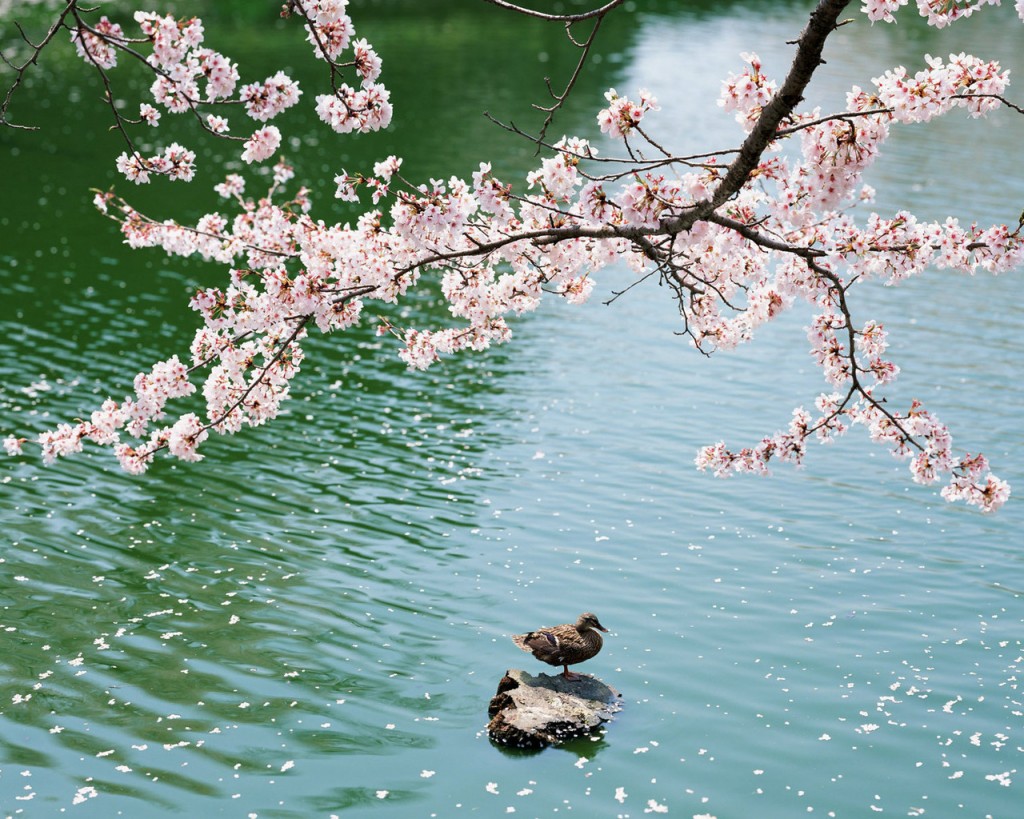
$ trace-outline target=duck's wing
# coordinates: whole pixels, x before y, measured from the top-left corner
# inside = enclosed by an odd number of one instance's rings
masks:
[[[512,636],[513,642],[523,650],[533,654],[536,658],[546,662],[561,662],[556,659],[575,649],[580,636],[574,627],[570,625],[561,625],[553,627],[544,628],[524,634]]]

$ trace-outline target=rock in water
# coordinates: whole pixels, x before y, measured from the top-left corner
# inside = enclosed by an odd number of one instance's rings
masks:
[[[560,675],[536,674],[513,668],[502,678],[487,710],[491,719],[487,727],[489,737],[497,743],[512,747],[539,749],[590,733],[613,717],[614,713],[621,709],[621,694],[595,678],[583,675],[578,680],[568,680]]]

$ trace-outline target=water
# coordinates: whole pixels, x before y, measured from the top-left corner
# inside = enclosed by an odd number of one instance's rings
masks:
[[[782,424],[820,389],[796,312],[738,354],[702,360],[673,335],[677,320],[663,292],[640,288],[611,306],[550,307],[517,323],[514,344],[417,374],[404,371],[389,343],[364,330],[310,343],[304,379],[286,416],[268,427],[209,444],[202,465],[161,464],[140,480],[122,475],[105,452],[86,454],[49,469],[30,459],[0,461],[4,532],[0,561],[0,802],[4,816],[380,816],[718,816],[1018,816],[1022,756],[1022,566],[1019,498],[993,517],[943,503],[932,488],[907,485],[904,465],[851,439],[813,450],[807,469],[721,482],[693,471],[694,449],[722,437],[743,444]],[[0,133],[5,191],[3,209],[0,430],[33,431],[83,413],[108,394],[122,395],[133,372],[187,344],[193,323],[183,301],[192,286],[221,280],[220,269],[121,249],[115,233],[89,209],[87,187],[108,185],[115,146],[96,111],[89,146],[62,112],[66,99],[96,93],[88,83],[50,85],[74,62],[45,63],[34,88],[40,135]],[[470,172],[485,143],[497,142],[507,176],[530,168],[530,150],[466,112],[514,115],[541,92],[538,76],[568,69],[556,30],[494,25],[494,9],[387,4],[369,13],[362,31],[381,48],[400,118],[394,134],[347,143],[309,135],[298,158],[307,172],[327,175],[398,149],[413,176]],[[902,371],[897,400],[919,396],[1020,491],[1021,309],[1012,296],[1015,279],[931,274],[899,288],[865,293],[867,309],[887,320]],[[604,53],[560,127],[588,133],[603,88],[649,86],[663,101],[657,132],[681,146],[719,147],[735,139],[729,119],[702,116],[740,50],[756,47],[769,70],[783,70],[787,40],[802,27],[803,3],[777,4],[770,23],[740,2],[681,12],[672,4],[640,4],[609,32]],[[571,618],[591,608],[614,633],[586,668],[624,693],[625,709],[605,734],[536,755],[498,750],[483,735],[487,704],[504,669],[532,662],[509,642],[508,633]],[[1013,220],[1024,194],[1003,163],[1016,152],[1019,120],[1003,113],[988,127],[957,120],[939,126],[944,141],[926,150],[911,128],[874,172],[881,208],[908,207],[935,218],[951,198],[962,219]],[[907,22],[880,35],[862,23],[841,31],[816,94],[825,102],[889,64],[952,50],[934,33]],[[996,55],[1023,72],[1010,8],[970,20],[955,48]],[[258,37],[262,18],[214,23],[246,55],[299,64],[302,51]],[[175,193],[175,213],[211,207],[210,179]],[[424,95],[420,77],[444,76],[436,96]],[[158,209],[168,189],[155,187],[138,197]],[[519,80],[499,68],[504,59],[525,67]]]

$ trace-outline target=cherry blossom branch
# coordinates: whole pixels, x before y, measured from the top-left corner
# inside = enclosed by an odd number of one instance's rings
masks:
[[[276,352],[268,363],[262,367],[258,375],[233,403],[232,403],[217,417],[202,426],[203,430],[215,429],[226,421],[236,409],[243,406],[254,390],[263,383],[270,373],[282,359],[291,346],[305,330],[307,326],[314,318],[313,313],[292,317],[287,320],[294,322],[295,327],[285,340],[279,343]],[[342,305],[360,297],[376,291],[376,285],[369,285],[361,288],[353,288],[343,296],[333,300],[333,305]]]
[[[95,11],[70,0],[38,47],[21,32],[35,51],[20,67],[3,58],[17,70],[0,112],[0,125],[12,125],[6,117],[10,102],[29,67],[61,28],[68,29],[79,55],[98,72],[106,92],[105,100],[129,152],[118,157],[118,168],[135,183],[148,182],[151,174],[187,180],[193,176],[195,153],[175,143],[158,155],[146,158],[140,153],[126,127],[144,122],[156,126],[161,110],[144,102],[138,120],[126,116],[116,107],[109,71],[122,53],[143,65],[157,78],[151,90],[155,102],[173,113],[190,112],[202,130],[221,138],[245,143],[242,159],[248,163],[269,158],[280,144],[280,133],[275,126],[264,126],[248,137],[228,135],[229,123],[223,116],[202,113],[207,106],[243,105],[251,118],[265,122],[299,100],[300,89],[281,71],[261,83],[248,83],[233,97],[238,75],[235,65],[224,56],[201,45],[203,37],[202,23],[195,18],[180,21],[146,12],[134,14],[145,36],[136,39],[125,36],[120,26],[103,17],[93,25],[82,15]],[[355,32],[342,4],[308,0],[291,0],[285,9],[300,12],[318,57],[328,62],[333,96],[319,99],[318,113],[335,131],[374,130],[386,126],[391,116],[387,90],[373,82],[380,73],[380,60],[364,39],[353,42],[354,59],[344,63],[337,59]],[[343,68],[353,68],[363,83],[358,90],[338,82]],[[148,57],[131,45],[146,42],[153,50]],[[200,96],[198,82],[204,75],[207,82],[205,99]],[[309,4],[317,6],[316,18],[309,12]]]
[[[650,271],[633,281],[626,287],[621,290],[612,290],[612,295],[607,299],[602,302],[606,307],[610,305],[633,289],[641,285],[661,271],[657,268]]]
[[[789,254],[810,260],[829,256],[827,252],[821,249],[795,245],[770,238],[759,232],[751,226],[732,218],[715,213],[708,217],[707,221],[729,229],[742,236],[746,239],[764,248]],[[815,268],[815,272],[822,272]]]
[[[336,62],[332,55],[332,51],[329,47],[321,30],[312,18],[301,0],[287,0],[282,15],[298,12],[318,54],[328,64],[330,85],[336,96],[340,93],[338,78],[342,75],[342,68],[355,66],[355,62],[343,63]],[[339,98],[343,105],[348,106],[347,100],[342,94]]]
[[[112,114],[114,122],[113,129],[118,131],[132,155],[149,172],[170,174],[171,170],[157,167],[155,163],[148,162],[138,150],[125,128],[125,121],[138,125],[138,121],[132,121],[123,116],[116,105],[109,75],[95,55],[92,48],[84,48],[85,58],[95,69],[105,90],[104,100]],[[122,42],[110,37],[87,25],[81,18],[77,4],[73,2],[69,6],[72,10],[80,37],[85,31],[119,51],[136,56],[144,63],[144,58],[132,49],[124,46]],[[150,66],[150,68],[158,73],[163,73],[158,67]],[[195,113],[195,108],[190,99],[190,105]],[[202,123],[197,113],[197,119]]]
[[[992,99],[996,100],[1005,106],[1020,114],[1024,114],[1024,107],[1020,106],[1009,101],[1007,98],[1000,94],[965,93],[958,96],[963,99]]]
[[[237,399],[223,410],[220,415],[202,426],[202,430],[216,429],[228,419],[236,409],[244,405],[249,397],[257,387],[264,383],[270,373],[282,359],[291,346],[305,330],[313,316],[310,314],[297,317],[293,322],[295,327],[285,340],[279,343],[276,351],[270,361],[260,369],[260,371],[247,388],[243,390]]]
[[[88,24],[82,17],[76,3],[72,3],[79,36],[86,32],[113,49],[132,58],[158,77],[162,78],[175,87],[178,97],[184,101],[197,124],[202,130],[219,138],[242,142],[246,137],[234,136],[211,127],[203,117],[199,109],[203,102],[183,88],[179,82],[166,70],[129,45],[131,43],[150,43],[148,38],[128,38],[121,36],[114,36]],[[95,68],[106,90],[105,100],[113,115],[116,129],[120,132],[129,148],[138,159],[145,162],[141,154],[135,149],[134,144],[124,128],[124,123],[140,124],[141,120],[133,120],[122,115],[115,104],[109,73],[99,60],[93,48],[84,48],[84,56]],[[237,105],[241,100],[226,100],[208,101],[208,104]],[[150,163],[149,170],[156,173],[168,173]]]
[[[739,148],[738,155],[728,167],[725,175],[709,197],[679,219],[677,225],[679,230],[687,230],[697,221],[705,218],[741,189],[760,162],[764,153],[777,136],[779,123],[792,115],[797,105],[803,100],[805,91],[819,65],[823,63],[822,54],[826,40],[838,26],[838,19],[850,0],[821,0],[810,16],[808,24],[797,41],[797,50],[789,71],[780,88],[763,109],[746,139]]]
[[[603,181],[613,181],[629,176],[678,164],[685,167],[705,168],[709,166],[707,160],[738,153],[738,148],[723,149],[687,155],[675,155],[649,160],[638,160],[636,156],[620,157],[599,156],[592,152],[580,153],[569,150],[564,147],[556,148],[554,143],[546,141],[540,134],[534,135],[524,130],[513,122],[506,123],[485,111],[483,115],[492,123],[505,130],[551,151],[557,151],[575,159],[600,164],[613,164],[627,166],[623,171],[601,175],[588,173],[585,178]]]
[[[899,446],[913,448],[925,456],[931,447],[929,441],[922,441],[907,426],[907,418],[902,418],[887,408],[885,399],[877,399],[871,390],[864,385],[859,374],[866,371],[859,365],[855,354],[857,334],[847,298],[847,292],[852,283],[843,284],[839,277],[819,264],[813,258],[808,258],[807,263],[817,274],[831,283],[830,289],[836,301],[836,305],[844,319],[847,333],[847,357],[849,364],[848,374],[850,385],[847,393],[831,412],[825,415],[815,424],[807,429],[806,436],[829,427],[846,409],[856,397],[889,422],[890,428],[888,436],[891,440],[895,436]],[[950,470],[956,478],[968,483],[972,481],[972,466],[970,462],[962,460]]]
[[[892,114],[895,110],[890,108],[877,107],[862,111],[849,111],[836,113],[826,116],[804,121],[790,127],[779,129],[776,134],[777,137],[784,137],[807,130],[819,125],[838,120],[848,121],[863,117],[884,114]]]
[[[173,220],[159,221],[140,212],[131,206],[121,197],[114,195],[112,191],[104,192],[93,189],[95,195],[94,200],[98,208],[105,217],[124,227],[130,225],[137,241],[140,235],[147,232],[162,233],[172,231],[221,243],[228,242],[237,237],[179,223]],[[252,242],[240,241],[239,247],[256,253],[285,258],[294,258],[298,253],[262,246]],[[121,218],[109,212],[109,207],[113,207],[121,213]],[[167,253],[172,252],[165,243],[161,243]]]

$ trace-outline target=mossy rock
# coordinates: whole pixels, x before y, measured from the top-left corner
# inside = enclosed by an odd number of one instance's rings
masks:
[[[531,674],[517,668],[506,672],[489,704],[488,713],[491,719],[486,729],[491,740],[505,746],[528,749],[539,749],[589,734],[611,719],[622,706],[621,694],[595,677],[581,675],[574,681],[559,675]]]

